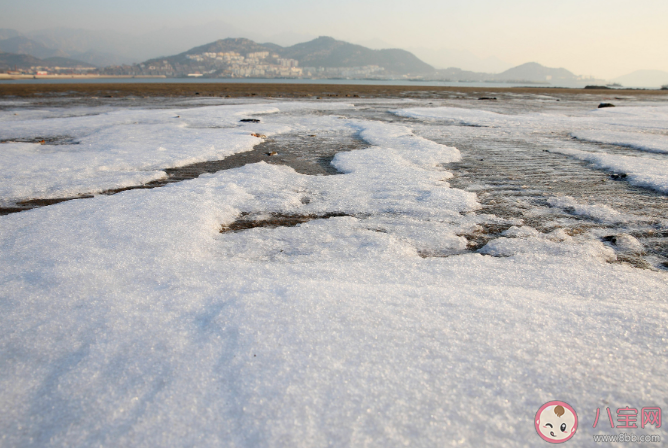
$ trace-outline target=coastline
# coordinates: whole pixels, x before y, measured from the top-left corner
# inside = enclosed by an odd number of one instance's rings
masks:
[[[43,80],[52,80],[75,79],[87,79],[91,80],[96,79],[121,79],[142,78],[140,79],[149,78],[166,78],[166,75],[100,75],[78,74],[58,75],[60,74],[48,75],[18,74],[14,74],[0,73],[0,81],[7,80],[26,80],[30,79]]]
[[[557,87],[505,87],[431,86],[336,84],[259,83],[114,83],[33,83],[0,84],[0,97],[28,97],[48,95],[57,95],[61,97],[126,97],[130,96],[151,97],[174,97],[189,96],[212,97],[286,97],[291,98],[320,96],[321,98],[342,97],[437,97],[441,94],[456,92],[471,94],[489,95],[506,93],[547,95],[552,94],[583,95],[634,95],[638,96],[661,95],[668,95],[668,90],[559,88]]]

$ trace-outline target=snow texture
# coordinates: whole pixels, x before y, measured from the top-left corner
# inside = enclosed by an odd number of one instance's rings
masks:
[[[449,187],[447,163],[460,159],[458,150],[413,135],[409,128],[370,121],[330,119],[327,125],[344,132],[356,131],[371,147],[337,155],[332,163],[344,174],[329,176],[304,176],[287,167],[258,163],[151,190],[137,190],[65,203],[0,217],[0,446],[277,446],[531,446],[539,443],[531,420],[542,404],[557,398],[572,404],[582,423],[570,446],[590,446],[596,408],[651,405],[668,394],[666,274],[606,263],[615,258],[614,251],[602,243],[570,236],[560,229],[546,235],[519,225],[487,244],[480,253],[461,253],[483,216],[470,213],[479,207],[475,194]],[[42,132],[60,133],[61,123],[73,137],[97,142],[95,158],[157,128],[184,143],[193,123],[231,123],[250,108],[215,107],[181,112],[190,127],[170,124],[174,111],[133,111],[127,115],[44,119]],[[166,150],[168,156],[149,163],[138,148],[117,159],[138,170],[221,156],[252,147],[253,141],[236,128],[228,128],[220,144],[205,130],[190,148]],[[261,219],[274,213],[310,215],[336,213],[349,215],[314,220],[294,227],[265,228],[219,233],[244,213]],[[279,113],[263,116],[262,132],[289,132],[325,122],[305,119],[289,128]],[[37,177],[35,191],[62,190]],[[142,122],[140,134],[120,131],[133,125],[122,120]],[[27,125],[11,134],[17,139],[33,128]],[[257,106],[252,113],[271,112],[274,106]],[[142,144],[158,153],[148,137],[141,137]],[[563,197],[555,206],[576,207]]]

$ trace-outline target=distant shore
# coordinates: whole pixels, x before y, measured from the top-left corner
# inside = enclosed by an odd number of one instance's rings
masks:
[[[167,78],[163,75],[101,75],[79,74],[57,74],[47,75],[25,74],[14,74],[0,73],[0,80],[26,80],[30,79],[49,80],[76,79],[113,79],[150,78]]]
[[[479,87],[413,86],[333,84],[249,83],[155,83],[85,83],[49,84],[45,83],[33,84],[0,84],[0,97],[42,97],[52,95],[76,97],[186,97],[190,96],[209,97],[276,97],[299,98],[318,97],[322,98],[351,97],[411,97],[434,98],[449,92],[458,92],[488,96],[496,93],[581,95],[607,95],[611,97],[622,95],[644,96],[653,95],[668,95],[668,90],[652,90],[596,89],[525,87]]]

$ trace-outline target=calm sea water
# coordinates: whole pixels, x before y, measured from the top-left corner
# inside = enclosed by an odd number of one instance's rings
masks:
[[[323,84],[346,85],[377,85],[400,86],[438,86],[463,87],[562,87],[557,86],[537,84],[505,83],[477,82],[452,82],[430,81],[386,80],[340,79],[277,79],[255,78],[91,78],[65,78],[61,79],[32,79],[0,80],[0,83],[13,84],[54,84],[85,83],[210,83],[250,83],[273,84]]]

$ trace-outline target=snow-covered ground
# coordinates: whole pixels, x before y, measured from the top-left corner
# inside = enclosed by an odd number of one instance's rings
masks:
[[[597,231],[536,230],[521,219],[485,213],[475,192],[451,187],[457,173],[449,167],[463,158],[456,146],[438,143],[435,134],[449,132],[452,142],[481,128],[464,126],[446,130],[443,123],[456,121],[520,135],[564,153],[616,171],[595,157],[638,159],[624,168],[629,180],[663,191],[665,155],[622,148],[630,155],[606,154],[606,148],[570,147],[569,134],[585,129],[646,133],[665,139],[667,108],[653,106],[584,112],[577,116],[555,113],[517,115],[412,102],[375,103],[374,110],[415,119],[400,123],[365,112],[367,104],[309,102],[255,103],[174,109],[123,109],[65,117],[57,111],[11,109],[0,112],[0,140],[68,136],[76,145],[0,144],[0,199],[5,201],[93,193],[163,176],[163,169],[248,151],[263,139],[249,135],[336,133],[361,137],[367,147],[337,154],[331,162],[341,174],[309,177],[286,166],[256,163],[149,190],[132,190],[0,216],[0,446],[534,446],[542,443],[532,424],[536,412],[546,401],[563,400],[576,409],[581,424],[570,446],[592,446],[592,434],[619,433],[601,424],[592,429],[597,408],[668,406],[668,276],[665,270],[638,269],[615,259],[646,250],[632,235],[618,234],[616,246],[604,242]],[[569,196],[553,196],[545,206],[590,219],[614,234],[616,224],[665,226],[665,217],[623,214],[610,204],[588,204]],[[220,233],[240,218],[260,221],[278,216],[322,217],[291,227],[260,227]],[[478,250],[470,250],[470,238],[492,225],[508,229]],[[263,120],[253,126],[237,122],[252,115]],[[663,435],[663,429],[647,428],[636,433]]]
[[[237,127],[239,119],[258,114],[270,114],[293,108],[293,104],[251,104],[226,107],[206,107],[185,109],[119,110],[107,111],[92,115],[65,117],[31,111],[14,114],[6,113],[0,119],[0,141],[6,141],[0,152],[0,198],[7,200],[36,197],[43,198],[66,197],[82,192],[94,193],[148,182],[165,176],[164,168],[178,167],[198,162],[221,159],[227,156],[252,149],[260,141],[245,127]],[[287,126],[254,124],[253,133],[269,136],[289,130]],[[62,144],[13,143],[12,139],[31,139],[39,141],[44,137],[65,140]],[[350,107],[346,104],[305,104],[303,108],[339,109]]]

